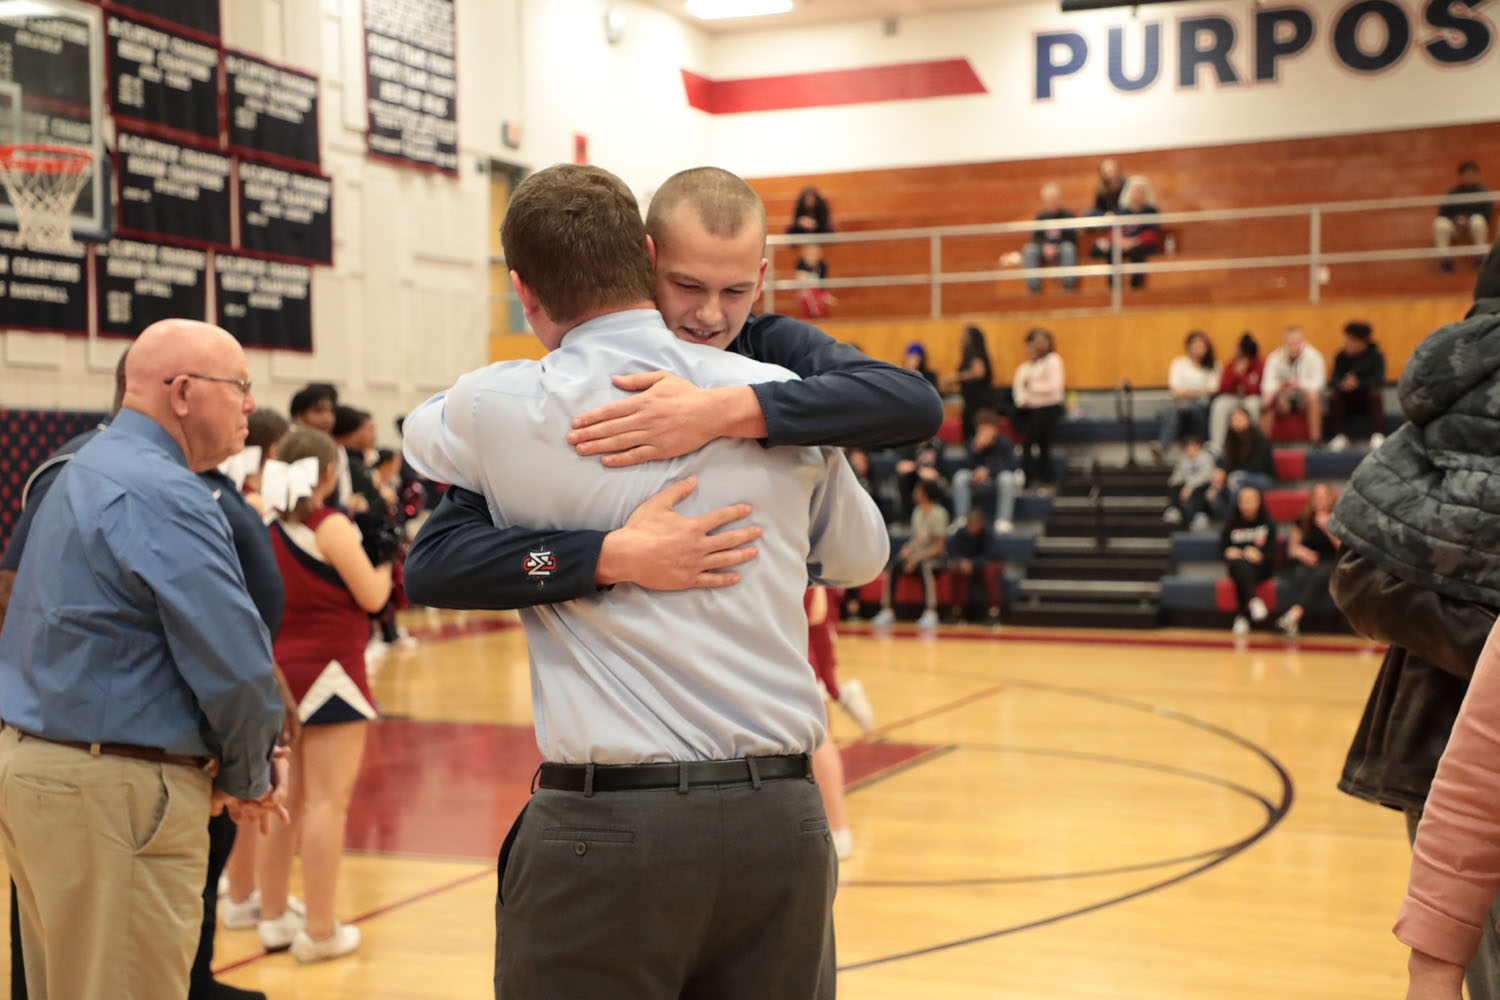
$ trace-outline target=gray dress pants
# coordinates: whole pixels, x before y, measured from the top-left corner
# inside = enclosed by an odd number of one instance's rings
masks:
[[[830,1000],[835,996],[835,955],[831,909],[837,882],[837,864],[818,788],[811,780],[799,778],[673,788],[586,793],[537,789],[509,834],[500,856],[496,919],[495,996],[500,1000]]]

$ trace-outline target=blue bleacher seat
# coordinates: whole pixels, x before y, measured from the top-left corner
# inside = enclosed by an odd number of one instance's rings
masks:
[[[1220,533],[1216,531],[1182,531],[1171,534],[1171,556],[1175,564],[1215,562],[1220,561]]]

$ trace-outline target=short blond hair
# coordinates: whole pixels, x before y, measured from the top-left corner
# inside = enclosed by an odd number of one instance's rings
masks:
[[[766,231],[766,214],[762,201],[746,181],[731,172],[715,167],[699,167],[681,171],[668,178],[655,193],[650,203],[646,218],[646,230],[657,244],[661,243],[667,222],[680,205],[686,203],[693,208],[708,233],[716,237],[728,239],[739,236],[751,215],[759,224],[763,239]]]

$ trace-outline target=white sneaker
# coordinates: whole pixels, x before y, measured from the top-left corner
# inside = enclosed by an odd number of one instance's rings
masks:
[[[1246,636],[1250,631],[1250,622],[1245,616],[1241,615],[1235,617],[1232,628],[1232,633],[1236,636]]]
[[[1248,604],[1248,608],[1252,621],[1259,622],[1265,620],[1269,614],[1269,610],[1263,601],[1258,597],[1253,597]]]
[[[1190,526],[1193,531],[1198,532],[1202,532],[1211,528],[1211,521],[1208,515],[1201,512],[1194,516]]]
[[[256,889],[243,902],[236,902],[229,898],[227,894],[220,896],[218,908],[218,914],[220,921],[225,928],[231,930],[241,930],[256,927],[259,922],[261,905],[260,891]]]
[[[852,831],[846,828],[841,830],[830,830],[832,843],[839,861],[846,861],[852,856],[853,848],[853,842]]]
[[[1339,434],[1332,439],[1327,446],[1329,450],[1335,452],[1342,452],[1348,449],[1350,443],[1348,438],[1343,434]]]
[[[1277,623],[1287,638],[1297,638],[1299,633],[1299,623],[1291,618],[1289,611],[1278,618]]]
[[[895,622],[895,617],[892,609],[883,609],[876,614],[872,620],[872,624],[878,626],[889,626]]]
[[[293,912],[289,906],[287,911],[279,918],[272,920],[260,920],[257,924],[258,935],[262,946],[268,952],[283,951],[290,947],[297,936],[301,933],[304,920],[303,916]]]
[[[994,528],[996,532],[1002,534],[1009,533],[1014,531],[1014,525],[1012,521],[1003,518],[996,521]]]
[[[298,930],[290,946],[291,956],[301,963],[311,963],[335,958],[350,954],[358,948],[361,941],[361,934],[358,928],[335,920],[332,932],[328,938],[315,941],[303,930]]]
[[[1385,435],[1380,433],[1373,433],[1370,438],[1370,448],[1373,450],[1380,448],[1386,440]]]
[[[1172,506],[1165,509],[1161,518],[1165,523],[1173,525],[1181,524],[1183,520],[1183,515],[1181,510],[1177,506]]]
[[[937,627],[940,621],[937,612],[932,609],[927,609],[917,620],[917,627],[923,629],[932,629]]]
[[[874,712],[861,682],[856,678],[841,683],[838,703],[860,728],[863,733],[869,733],[875,726]]]

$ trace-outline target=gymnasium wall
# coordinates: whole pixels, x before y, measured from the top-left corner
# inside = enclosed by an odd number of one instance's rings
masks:
[[[881,18],[716,36],[711,49],[715,157],[726,167],[753,176],[1106,153],[1476,122],[1495,119],[1494,83],[1500,58],[1496,25],[1478,3],[1315,0],[1298,4],[1237,0],[1062,14],[1053,0],[895,18],[893,32]],[[770,76],[780,78],[740,87],[733,82]],[[906,99],[865,104],[877,93]]]

